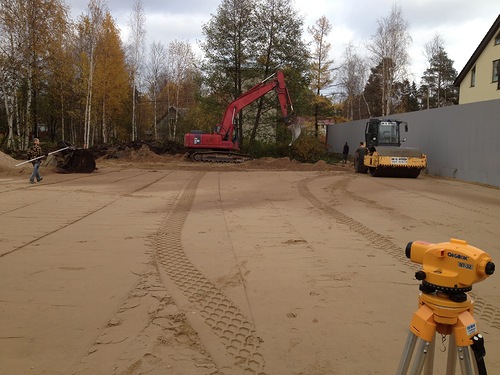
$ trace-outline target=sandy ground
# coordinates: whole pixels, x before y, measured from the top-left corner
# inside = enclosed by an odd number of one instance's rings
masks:
[[[28,185],[29,167],[13,167],[13,161],[0,154],[0,374],[70,374],[74,375],[143,374],[225,375],[252,374],[300,375],[395,374],[406,341],[413,312],[417,310],[419,282],[413,276],[420,266],[407,260],[404,250],[409,241],[424,240],[435,243],[458,237],[489,253],[499,263],[500,190],[453,180],[444,180],[421,176],[417,179],[385,179],[355,174],[349,166],[301,165],[284,160],[263,159],[238,165],[195,164],[178,158],[140,155],[118,160],[98,160],[98,170],[90,174],[56,174],[48,167],[41,167],[42,183]],[[500,299],[498,275],[474,285],[475,317],[486,344],[488,373],[500,375]],[[449,337],[436,337],[435,374],[444,374]]]

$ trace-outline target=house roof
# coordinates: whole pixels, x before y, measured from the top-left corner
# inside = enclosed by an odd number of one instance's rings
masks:
[[[459,87],[461,83],[467,74],[472,68],[476,62],[479,57],[487,46],[491,40],[496,34],[500,27],[500,13],[499,15],[485,36],[472,55],[468,61],[465,66],[457,77],[454,83],[455,86]]]

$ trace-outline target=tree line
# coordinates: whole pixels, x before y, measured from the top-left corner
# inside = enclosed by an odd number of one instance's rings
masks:
[[[227,104],[257,83],[271,76],[277,70],[283,70],[296,112],[313,124],[313,137],[318,138],[319,123],[325,118],[333,118],[338,122],[457,104],[458,94],[453,82],[457,74],[445,51],[443,39],[437,34],[425,47],[428,65],[419,85],[409,79],[409,47],[412,40],[400,7],[394,4],[388,17],[379,20],[376,32],[364,47],[370,56],[361,56],[353,44],[349,44],[338,62],[331,59],[332,45],[327,40],[333,24],[324,16],[306,29],[311,41],[307,43],[302,17],[289,0],[222,0],[216,11],[202,29],[204,38],[200,44],[204,57],[196,58],[189,41],[175,41],[166,46],[156,40],[146,47],[145,15],[141,0],[134,1],[129,20],[130,36],[128,41],[121,41],[118,27],[104,0],[89,0],[87,11],[73,21],[64,0],[3,0],[0,4],[0,140],[2,149],[25,150],[32,138],[41,136],[52,142],[62,139],[83,147],[109,143],[146,139],[181,141],[184,134],[192,129],[211,131],[220,119]],[[285,142],[287,135],[283,127],[276,126],[278,118],[276,97],[266,96],[253,103],[234,119],[241,145],[250,150],[262,142]]]

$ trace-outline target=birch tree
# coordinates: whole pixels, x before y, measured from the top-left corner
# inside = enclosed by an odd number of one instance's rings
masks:
[[[53,52],[60,47],[55,46],[61,41],[60,35],[65,33],[67,18],[66,10],[61,1],[57,0],[2,0],[0,7],[0,22],[1,26],[0,46],[2,50],[1,67],[1,87],[6,96],[5,102],[9,127],[8,141],[10,145],[24,149],[29,143],[28,135],[39,136],[39,95],[45,82],[45,78],[49,73],[48,68],[50,59],[54,57]],[[15,146],[14,137],[14,125],[16,121],[19,144]]]
[[[158,131],[157,127],[158,119],[158,97],[166,81],[167,67],[167,51],[164,45],[159,42],[153,42],[150,47],[149,60],[147,70],[147,79],[149,86],[149,90],[151,94],[153,103],[153,129],[154,139],[158,141]]]
[[[364,104],[363,96],[363,92],[367,79],[367,73],[368,69],[365,61],[357,52],[352,43],[349,43],[345,50],[342,64],[339,69],[339,83],[345,95],[344,106],[344,111],[347,118],[351,120],[361,118],[361,108]]]
[[[18,145],[14,136],[15,132],[15,119],[16,121],[15,111],[17,100],[16,91],[19,84],[19,74],[17,69],[21,61],[21,54],[17,46],[20,42],[18,31],[19,24],[16,21],[17,7],[16,1],[12,0],[5,0],[0,3],[0,88],[6,113],[7,125],[7,147],[11,149],[17,149]]]
[[[83,45],[82,58],[82,71],[85,82],[85,105],[84,126],[83,139],[84,147],[90,147],[92,142],[91,131],[95,130],[92,124],[92,108],[94,89],[94,75],[96,67],[96,48],[102,33],[102,27],[105,11],[105,5],[99,0],[90,0],[88,7],[87,14],[80,19],[79,30],[80,40]]]
[[[179,119],[179,112],[181,101],[181,90],[185,83],[188,79],[194,68],[194,55],[192,51],[191,46],[188,42],[176,41],[169,43],[168,56],[169,63],[168,66],[168,76],[170,81],[169,90],[171,86],[174,91],[173,94],[173,101],[171,102],[172,97],[169,94],[169,103],[173,103],[176,109],[172,132],[173,139],[176,139],[177,135],[177,127]]]
[[[331,87],[334,81],[333,72],[333,61],[329,56],[331,45],[327,40],[328,35],[331,31],[332,27],[328,19],[324,15],[316,21],[315,25],[308,28],[308,30],[313,39],[312,44],[311,64],[312,82],[312,88],[316,96],[316,99],[314,107],[315,127],[315,137],[318,137],[319,106],[321,91]]]
[[[377,21],[378,25],[376,34],[372,37],[371,42],[367,45],[367,49],[372,53],[374,62],[377,65],[381,64],[381,85],[380,89],[382,94],[381,104],[383,117],[392,113],[395,87],[397,82],[403,82],[407,76],[407,68],[409,64],[409,58],[408,49],[412,42],[411,36],[409,35],[407,22],[403,17],[401,9],[399,5],[393,4],[390,15]]]
[[[140,86],[140,81],[145,51],[144,50],[144,43],[146,35],[145,24],[146,16],[142,4],[142,0],[134,0],[132,12],[129,20],[129,24],[131,31],[130,35],[129,54],[129,66],[131,75],[132,87],[132,140],[135,141],[138,137],[137,109],[138,95],[137,96]]]
[[[66,138],[66,121],[67,113],[70,109],[69,104],[74,92],[76,78],[75,64],[73,52],[74,52],[74,47],[72,43],[71,27],[68,27],[68,32],[64,34],[60,34],[56,36],[60,41],[57,45],[58,48],[54,49],[51,53],[53,58],[50,59],[48,68],[51,73],[47,78],[47,83],[48,87],[46,100],[50,103],[46,116],[55,120],[51,123],[48,120],[50,134],[53,142],[59,135],[64,141]],[[76,141],[73,138],[71,142]]]

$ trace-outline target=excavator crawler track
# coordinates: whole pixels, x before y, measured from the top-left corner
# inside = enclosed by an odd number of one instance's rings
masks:
[[[247,154],[241,154],[229,151],[199,151],[189,154],[190,159],[196,162],[215,163],[242,163],[249,160],[253,160],[251,156]]]
[[[223,163],[241,163],[252,159],[251,155],[231,152],[215,151],[199,151],[190,154],[191,161],[200,162]]]

